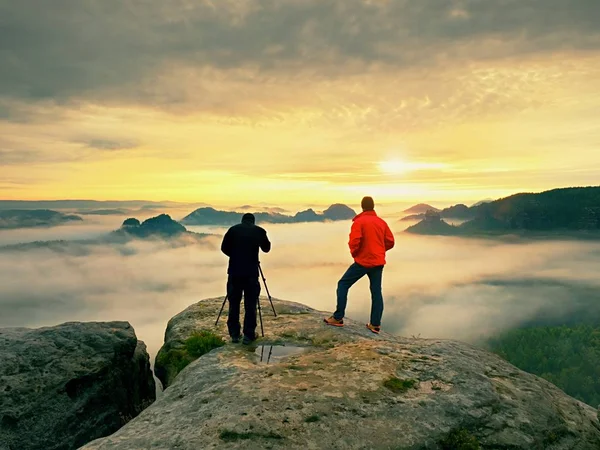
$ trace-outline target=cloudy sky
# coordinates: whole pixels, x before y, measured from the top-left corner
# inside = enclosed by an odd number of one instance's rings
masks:
[[[350,202],[367,193],[381,200],[467,201],[564,186],[597,184],[600,160],[600,2],[595,0],[55,0],[0,0],[0,199],[47,199],[70,198],[174,200],[227,204],[254,203]]]

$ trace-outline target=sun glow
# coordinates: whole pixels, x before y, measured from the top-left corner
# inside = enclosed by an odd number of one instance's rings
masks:
[[[445,164],[435,163],[409,162],[397,159],[392,160],[386,160],[378,163],[378,167],[381,172],[391,174],[404,174],[415,171],[424,170],[444,169],[447,166]]]

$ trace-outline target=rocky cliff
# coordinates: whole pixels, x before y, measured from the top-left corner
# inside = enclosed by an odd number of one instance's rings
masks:
[[[54,327],[36,329],[16,328],[0,328],[0,450],[63,450],[75,449],[94,439],[112,434],[155,400],[155,386],[145,345],[138,340],[131,325],[125,322],[104,323],[67,323]]]
[[[214,323],[223,298],[205,300],[191,306],[169,322],[162,359],[162,370],[171,374],[170,385],[156,402],[112,436],[89,443],[84,449],[277,449],[566,449],[589,450],[600,448],[600,425],[594,409],[568,396],[550,383],[518,369],[496,356],[469,345],[451,340],[403,338],[384,333],[378,336],[371,333],[360,323],[347,319],[345,328],[330,328],[321,321],[325,314],[295,303],[275,301],[278,317],[273,317],[267,300],[262,300],[265,337],[250,347],[228,343],[223,345],[214,336],[210,339],[216,348],[191,362],[185,359],[191,338],[201,336],[208,342],[211,332],[226,337],[225,316],[215,329]]]

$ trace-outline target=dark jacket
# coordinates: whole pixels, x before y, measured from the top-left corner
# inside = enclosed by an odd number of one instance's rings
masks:
[[[253,218],[248,218],[244,216],[242,223],[232,226],[226,233],[223,239],[221,247],[221,251],[229,257],[228,274],[235,276],[254,276],[258,277],[259,249],[268,254],[271,248],[271,244],[267,236],[266,230],[254,224]]]

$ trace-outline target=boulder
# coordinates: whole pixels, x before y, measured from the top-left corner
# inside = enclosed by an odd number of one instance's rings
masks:
[[[75,449],[92,440],[111,434],[137,415],[155,400],[155,386],[145,345],[137,339],[133,328],[126,322],[103,323],[66,323],[58,326],[35,329],[21,328],[0,328],[0,450],[62,450]]]
[[[476,347],[452,340],[407,338],[384,333],[375,336],[363,324],[346,318],[344,328],[329,327],[322,322],[327,313],[316,311],[303,305],[274,300],[278,316],[274,318],[267,300],[261,299],[265,336],[250,347],[227,342],[177,370],[167,388],[155,403],[113,435],[90,443],[82,448],[89,450],[194,449],[455,449],[597,450],[600,446],[600,426],[595,409],[567,395],[549,382],[520,370],[497,356]],[[191,306],[171,320],[167,329],[165,346],[174,348],[198,333],[226,336],[226,309],[217,328],[213,326],[223,298],[205,300]]]

